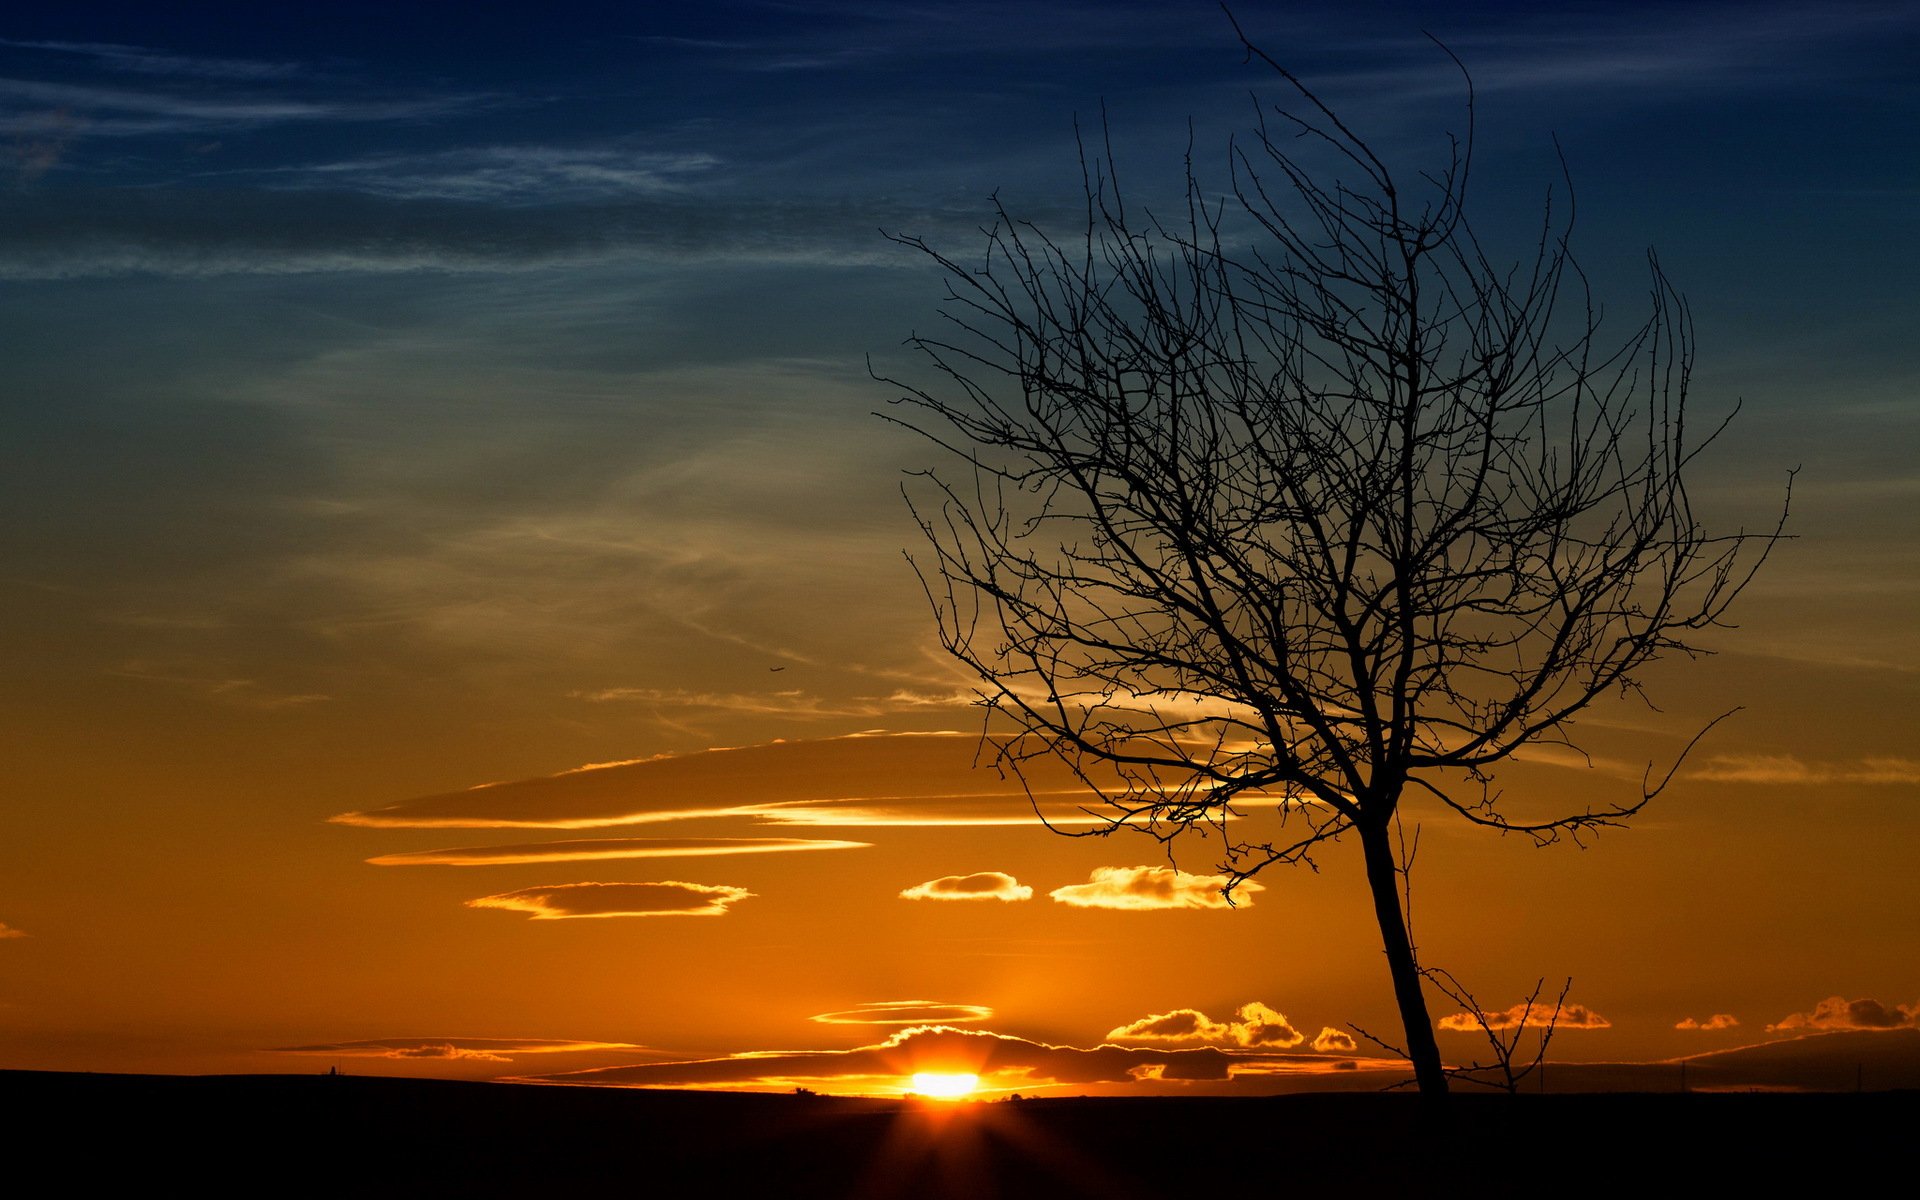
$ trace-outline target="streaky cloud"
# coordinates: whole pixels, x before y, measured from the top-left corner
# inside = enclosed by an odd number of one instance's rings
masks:
[[[721,916],[734,904],[753,894],[741,887],[664,881],[633,883],[582,882],[525,888],[466,901],[468,907],[497,909],[527,913],[533,920],[671,916]]]
[[[949,1024],[970,1022],[990,1019],[995,1011],[986,1006],[970,1004],[949,1004],[919,1000],[868,1003],[851,1009],[813,1015],[808,1020],[822,1024],[875,1026]]]
[[[1770,785],[1807,785],[1836,783],[1878,785],[1902,785],[1920,782],[1920,760],[1886,756],[1873,756],[1842,763],[1809,763],[1792,755],[1718,755],[1710,757],[1700,766],[1688,773],[1694,778],[1718,782]]]
[[[327,1057],[353,1057],[395,1059],[426,1059],[507,1062],[520,1055],[578,1053],[614,1051],[641,1052],[648,1048],[633,1043],[548,1039],[516,1039],[449,1037],[374,1039],[269,1048],[268,1053]]]
[[[49,40],[23,40],[0,38],[0,45],[90,58],[108,69],[146,75],[176,76],[237,81],[281,80],[305,74],[304,69],[297,63],[183,55],[127,44]]]
[[[375,828],[502,828],[591,829],[705,818],[749,818],[765,824],[798,827],[953,826],[1038,825],[1037,811],[1053,824],[1097,826],[1111,822],[1086,784],[1050,755],[1026,763],[1024,781],[975,765],[991,761],[995,750],[973,733],[867,733],[724,748],[578,768],[548,776],[479,786],[336,815],[335,823]],[[1134,880],[1140,907],[1147,907],[1159,876]],[[1278,799],[1250,795],[1235,802],[1249,809]],[[1258,885],[1246,882],[1235,895],[1256,893]],[[1185,907],[1217,906],[1189,900]]]
[[[4,922],[0,922],[0,940],[19,938],[25,938],[29,936],[25,931],[12,927]]]
[[[441,865],[474,866],[654,858],[680,858],[867,848],[872,843],[829,839],[783,838],[627,838],[566,840],[539,843],[453,848],[385,854],[366,859],[369,864],[388,866]]]

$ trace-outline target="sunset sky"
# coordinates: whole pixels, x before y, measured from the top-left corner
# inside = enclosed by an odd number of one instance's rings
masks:
[[[0,21],[0,1067],[179,1072],[324,1070],[872,1092],[939,1070],[1022,1091],[1272,1090],[1350,1071],[1353,1026],[1399,1034],[1356,845],[1329,848],[1316,871],[1274,868],[1223,903],[1212,843],[1049,834],[1019,784],[973,767],[982,723],[903,554],[918,544],[900,482],[939,452],[873,414],[897,395],[869,374],[928,378],[902,341],[937,325],[941,278],[881,231],[977,254],[993,197],[1043,226],[1070,228],[1081,193],[1073,126],[1107,120],[1126,186],[1145,203],[1176,196],[1190,126],[1196,173],[1224,187],[1227,140],[1275,90],[1212,3],[557,3],[519,5],[17,4]],[[1461,76],[1422,31],[1460,55],[1478,92],[1475,222],[1493,245],[1521,253],[1563,152],[1580,201],[1574,249],[1622,329],[1644,313],[1648,246],[1692,305],[1700,344],[1692,397],[1701,427],[1745,404],[1692,487],[1716,528],[1770,526],[1798,467],[1785,542],[1699,658],[1648,672],[1648,704],[1608,705],[1575,731],[1591,760],[1541,753],[1500,775],[1507,794],[1570,807],[1626,799],[1715,715],[1737,706],[1631,829],[1545,850],[1423,810],[1413,918],[1423,954],[1502,1010],[1542,979],[1575,981],[1555,1060],[1650,1062],[1845,1029],[1920,1026],[1920,466],[1920,264],[1912,224],[1920,193],[1920,8],[1907,3],[1332,4],[1240,4],[1245,30],[1397,164],[1432,163],[1464,116]],[[1039,801],[1071,832],[1079,797],[1043,770]],[[1472,1057],[1472,1036],[1441,1032],[1443,1054]]]

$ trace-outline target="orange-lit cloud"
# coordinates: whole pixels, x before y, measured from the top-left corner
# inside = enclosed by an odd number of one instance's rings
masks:
[[[1676,1030],[1691,1031],[1720,1031],[1738,1027],[1740,1023],[1733,1014],[1715,1013],[1702,1022],[1690,1017],[1685,1018],[1673,1025]]]
[[[902,1030],[879,1043],[843,1051],[751,1052],[713,1059],[634,1064],[541,1076],[541,1082],[659,1087],[745,1087],[784,1090],[804,1084],[896,1093],[906,1090],[906,1080],[920,1072],[979,1074],[984,1087],[1019,1090],[1050,1086],[1223,1083],[1238,1075],[1318,1074],[1330,1069],[1332,1064],[1285,1055],[1210,1047],[1168,1048],[1103,1045],[1088,1049],[1048,1044],[993,1032],[926,1026]]]
[[[723,885],[706,885],[673,881],[630,883],[585,882],[534,887],[468,900],[468,907],[501,909],[528,913],[535,920],[587,918],[670,916],[720,916],[733,904],[753,894],[743,888]]]
[[[869,1003],[857,1006],[853,1009],[813,1015],[808,1020],[825,1024],[866,1025],[878,1026],[943,1024],[979,1021],[993,1017],[993,1010],[985,1006],[969,1004],[944,1004],[936,1002],[913,1000]]]
[[[1536,1003],[1530,1007],[1523,1002],[1503,1011],[1483,1014],[1486,1027],[1496,1031],[1515,1029],[1524,1021],[1527,1028],[1544,1028],[1551,1025],[1558,1029],[1609,1029],[1612,1023],[1603,1016],[1581,1004],[1569,1003],[1562,1005],[1556,1014],[1554,1008]],[[1481,1024],[1473,1014],[1464,1011],[1442,1017],[1437,1023],[1439,1029],[1455,1032],[1480,1032]]]
[[[977,735],[954,733],[888,733],[774,743],[587,766],[545,777],[484,785],[332,817],[335,823],[372,827],[589,829],[699,818],[734,817],[790,826],[1035,825],[1037,811],[1056,825],[1094,826],[1107,823],[1096,795],[1065,766],[1044,753],[1023,764],[1024,781],[977,764],[993,759]],[[1280,802],[1257,794],[1236,797],[1236,809]]]
[[[1186,1041],[1215,1042],[1227,1040],[1227,1026],[1194,1009],[1176,1009],[1167,1013],[1151,1015],[1112,1029],[1105,1035],[1108,1040],[1138,1040],[1182,1042]]]
[[[1216,1021],[1195,1009],[1178,1009],[1145,1017],[1109,1031],[1106,1036],[1109,1040],[1130,1041],[1192,1042],[1235,1045],[1248,1048],[1293,1048],[1306,1039],[1282,1014],[1259,1001],[1242,1005],[1231,1022]]]
[[[1312,1050],[1322,1053],[1354,1053],[1357,1049],[1357,1043],[1353,1036],[1347,1032],[1330,1027],[1323,1027],[1313,1040]]]
[[[823,839],[781,838],[632,838],[565,840],[541,843],[455,848],[385,854],[366,860],[375,865],[447,865],[466,866],[648,858],[694,857],[862,848],[872,843]]]
[[[0,939],[20,938],[24,938],[29,936],[26,932],[9,926],[3,922],[0,922]]]
[[[1851,762],[1808,763],[1792,755],[1715,755],[1688,773],[1696,778],[1713,781],[1785,785],[1805,785],[1831,783],[1894,785],[1920,782],[1920,761],[1890,756],[1867,757]]]
[[[963,876],[951,875],[928,881],[902,890],[899,894],[901,899],[955,901],[994,900],[1008,902],[1029,900],[1033,894],[1032,887],[1020,884],[1013,876],[1000,872],[980,872]]]
[[[271,1048],[270,1053],[333,1057],[356,1057],[398,1059],[430,1059],[499,1062],[511,1062],[514,1055],[613,1051],[643,1051],[644,1047],[628,1043],[541,1039],[453,1038],[413,1038],[354,1041]]]
[[[1836,995],[1821,1001],[1809,1012],[1791,1014],[1766,1027],[1769,1032],[1912,1029],[1920,1027],[1920,1003],[1887,1005],[1875,999],[1865,998],[1850,1001]]]
[[[1050,892],[1051,899],[1074,907],[1128,910],[1197,909],[1225,909],[1236,906],[1251,907],[1253,894],[1265,889],[1254,881],[1244,881],[1234,889],[1235,903],[1230,905],[1223,892],[1230,879],[1221,875],[1191,875],[1172,868],[1142,866],[1127,868],[1105,867],[1094,869],[1088,883],[1060,887]]]

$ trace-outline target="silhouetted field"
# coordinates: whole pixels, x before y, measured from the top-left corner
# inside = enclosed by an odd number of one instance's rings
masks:
[[[1259,1098],[1046,1099],[950,1104],[772,1095],[645,1091],[328,1076],[161,1077],[2,1071],[0,1077],[13,1177],[58,1181],[48,1194],[130,1193],[423,1195],[436,1196],[611,1194],[718,1197],[1221,1197],[1290,1195],[1304,1188],[1338,1188],[1343,1195],[1721,1194],[1731,1185],[1820,1181],[1837,1190],[1878,1162],[1905,1178],[1909,1139],[1920,1111],[1920,1093],[1461,1096],[1439,1117],[1410,1094],[1330,1094]]]

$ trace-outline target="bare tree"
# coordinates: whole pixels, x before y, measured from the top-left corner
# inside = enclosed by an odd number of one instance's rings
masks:
[[[1524,1081],[1542,1068],[1555,1032],[1566,1009],[1566,999],[1573,982],[1568,977],[1549,1010],[1543,1000],[1546,979],[1540,978],[1526,999],[1505,1012],[1488,1013],[1465,985],[1445,969],[1426,966],[1421,968],[1422,979],[1463,1008],[1456,1025],[1443,1018],[1442,1028],[1478,1031],[1489,1046],[1490,1058],[1444,1068],[1445,1077],[1516,1094]],[[1396,1057],[1409,1058],[1407,1051],[1360,1026],[1349,1025],[1353,1032]],[[1523,1054],[1523,1040],[1530,1029],[1536,1034],[1532,1057]]]
[[[1434,171],[1398,174],[1306,85],[1243,39],[1290,97],[1229,146],[1231,190],[1210,199],[1189,162],[1177,221],[1128,205],[1117,186],[1111,145],[1083,155],[1085,226],[1061,240],[996,206],[983,257],[960,260],[913,237],[895,237],[945,271],[945,333],[908,340],[938,371],[927,387],[905,382],[892,417],[952,453],[960,472],[930,472],[907,492],[931,554],[915,560],[947,650],[980,678],[992,746],[1003,768],[1056,754],[1098,795],[1105,827],[1218,837],[1222,871],[1237,883],[1273,864],[1311,862],[1324,843],[1349,833],[1358,841],[1420,1090],[1447,1090],[1401,899],[1392,832],[1410,788],[1475,824],[1548,842],[1626,822],[1672,778],[1652,779],[1614,806],[1515,814],[1489,785],[1491,769],[1531,742],[1568,744],[1573,719],[1605,694],[1636,691],[1640,670],[1663,655],[1692,655],[1781,535],[1779,524],[1712,534],[1695,518],[1685,478],[1726,421],[1697,437],[1686,416],[1693,333],[1686,304],[1651,257],[1648,314],[1612,342],[1568,243],[1572,205],[1552,195],[1519,263],[1497,261],[1466,216],[1473,151],[1472,80],[1465,77],[1466,122]]]

